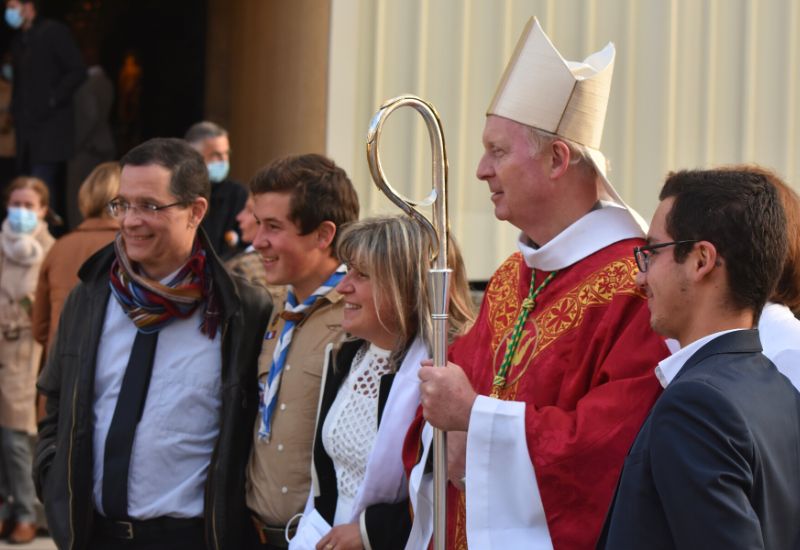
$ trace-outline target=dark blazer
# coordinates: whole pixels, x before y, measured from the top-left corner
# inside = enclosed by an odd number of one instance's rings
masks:
[[[335,514],[338,496],[337,483],[335,469],[332,461],[325,451],[322,441],[322,428],[340,387],[347,377],[354,357],[365,340],[345,341],[328,361],[328,368],[322,393],[313,450],[313,464],[319,484],[320,496],[315,498],[315,508],[328,523],[332,525]],[[404,548],[411,529],[411,519],[408,499],[397,503],[378,504],[366,507],[364,520],[371,547],[375,550],[399,550]],[[395,376],[394,372],[381,376],[378,401],[378,424],[379,426]],[[404,437],[405,433],[397,436]]]
[[[74,141],[74,126],[73,93],[88,76],[79,51],[68,28],[62,23],[37,17],[29,30],[16,32],[11,46],[13,65],[12,97],[11,112],[14,118],[17,141],[17,154],[20,158],[28,155],[30,162],[60,162],[69,159],[73,153]]]
[[[800,548],[800,396],[790,383],[762,353],[757,329],[727,333],[713,340],[692,355],[658,400],[635,440],[626,458],[617,491],[597,548],[626,549],[792,549]]]

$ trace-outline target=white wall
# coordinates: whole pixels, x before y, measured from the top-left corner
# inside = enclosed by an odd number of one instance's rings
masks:
[[[333,0],[326,151],[351,174],[362,199],[362,215],[400,212],[372,185],[366,161],[365,138],[370,118],[385,99],[404,93],[416,93],[434,104],[442,117],[450,165],[449,192],[451,226],[463,248],[470,279],[485,279],[513,248],[516,229],[494,219],[485,184],[473,176],[481,151],[480,138],[487,104],[526,20],[535,14],[566,59],[581,59],[613,40],[617,47],[615,73],[602,147],[612,166],[611,179],[624,198],[649,220],[657,202],[656,196],[667,171],[682,168],[708,167],[726,163],[755,162],[775,170],[800,191],[800,0]],[[427,133],[419,116],[409,108],[394,114],[384,128],[381,159],[393,184],[409,196],[422,198],[430,188],[430,156]]]

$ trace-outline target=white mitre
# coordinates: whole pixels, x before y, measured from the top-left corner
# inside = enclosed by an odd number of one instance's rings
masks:
[[[486,115],[496,115],[567,139],[585,147],[598,172],[598,190],[601,198],[613,201],[626,209],[635,223],[646,233],[647,224],[642,217],[625,203],[607,178],[607,161],[599,149],[604,125],[614,67],[615,49],[612,43],[607,44],[603,49],[587,57],[583,62],[567,61],[558,52],[536,18],[532,17],[525,26],[488,109]]]

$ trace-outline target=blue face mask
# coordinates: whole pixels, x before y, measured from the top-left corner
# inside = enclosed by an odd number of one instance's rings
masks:
[[[210,182],[217,183],[223,181],[227,177],[229,170],[229,163],[226,159],[221,161],[216,161],[208,163],[207,166]]]
[[[6,8],[5,13],[5,20],[9,26],[15,29],[19,29],[23,24],[24,20],[20,8]]]
[[[2,73],[2,77],[9,82],[11,82],[13,78],[13,66],[9,63],[5,63],[0,70]]]
[[[35,212],[26,208],[18,207],[8,207],[8,216],[7,216],[11,230],[16,233],[20,233],[27,234],[32,233],[39,223],[39,220]]]

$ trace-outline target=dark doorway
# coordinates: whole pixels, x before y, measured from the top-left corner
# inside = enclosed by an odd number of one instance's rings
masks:
[[[39,16],[64,21],[71,29],[88,65],[99,64],[115,85],[115,102],[111,117],[118,157],[134,146],[151,137],[182,137],[190,125],[204,118],[206,46],[207,0],[38,0]],[[13,139],[8,134],[9,151],[0,150],[0,221],[6,216],[2,197],[5,186],[16,175],[16,163],[13,154]],[[4,21],[0,23],[0,54],[7,53],[13,32]],[[8,92],[0,111],[6,109],[11,91],[7,84]],[[0,140],[6,134],[5,125],[0,124]]]
[[[191,124],[202,119],[204,112],[205,65],[207,1],[200,0],[41,0],[41,11],[44,16],[56,18],[69,23],[81,48],[97,54],[99,62],[116,86],[116,103],[112,118],[117,140],[117,149],[120,155],[150,137],[181,137]]]

